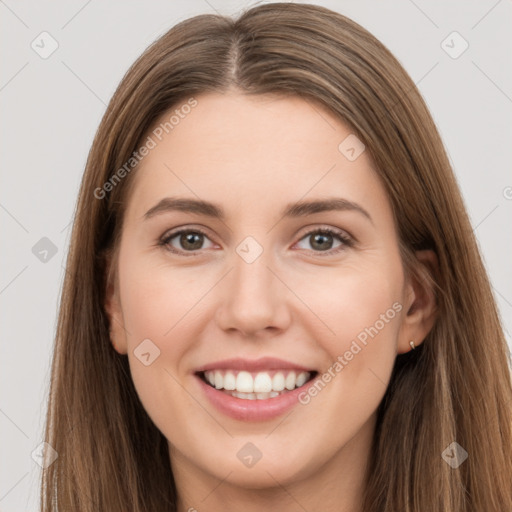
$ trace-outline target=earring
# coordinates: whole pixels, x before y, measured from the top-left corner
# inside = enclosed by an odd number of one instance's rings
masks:
[[[415,348],[414,342],[412,341],[409,342],[412,350],[416,349]]]

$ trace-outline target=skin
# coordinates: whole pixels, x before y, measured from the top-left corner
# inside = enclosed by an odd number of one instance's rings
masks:
[[[141,161],[127,205],[119,251],[115,259],[116,277],[108,289],[106,308],[110,318],[112,343],[119,353],[128,355],[134,385],[148,414],[168,440],[172,467],[179,495],[179,510],[259,511],[266,507],[283,512],[305,510],[360,511],[364,477],[375,426],[376,410],[387,388],[396,354],[410,351],[410,339],[419,345],[433,325],[435,308],[432,290],[406,276],[400,257],[396,227],[387,195],[366,150],[352,163],[337,148],[352,130],[320,106],[299,98],[249,97],[232,90],[225,95],[214,93],[197,96],[198,105]],[[245,422],[223,415],[203,395],[193,371],[200,365],[236,356],[252,359],[271,355],[324,372],[349,349],[353,340],[366,328],[372,326],[397,302],[403,307],[307,405],[297,404],[290,413],[265,422]],[[212,201],[225,209],[225,221],[193,213],[166,211],[145,220],[143,215],[167,195]],[[282,218],[281,211],[288,203],[336,196],[357,203],[369,213],[371,221],[357,211],[328,211],[297,218]],[[171,240],[177,255],[157,243],[163,236],[180,227],[200,228],[207,233],[193,255],[179,235]],[[160,350],[159,357],[146,367],[133,353],[143,339],[150,339]],[[235,250],[248,235],[261,245],[263,253],[250,265]],[[236,454],[248,441],[257,446],[263,457],[250,469],[240,462]],[[342,230],[354,239],[352,247],[333,236],[316,245],[313,230],[327,227]],[[422,264],[435,263],[434,254],[424,251],[416,255]]]

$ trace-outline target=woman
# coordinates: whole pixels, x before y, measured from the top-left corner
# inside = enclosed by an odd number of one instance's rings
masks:
[[[499,512],[512,509],[511,383],[507,349],[490,286],[454,176],[431,116],[413,82],[389,51],[362,27],[325,7],[277,3],[252,8],[235,20],[219,16],[201,15],[178,24],[149,48],[128,71],[108,107],[91,149],[80,191],[59,318],[46,437],[59,456],[43,475],[42,510],[120,511],[255,510],[390,511]]]

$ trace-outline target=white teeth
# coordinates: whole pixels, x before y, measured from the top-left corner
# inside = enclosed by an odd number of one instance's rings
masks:
[[[233,391],[232,395],[239,398],[251,399],[263,399],[272,398],[284,392],[290,391],[305,384],[311,376],[310,372],[299,372],[284,370],[278,371],[272,376],[267,372],[250,373],[246,371],[239,371],[213,370],[204,372],[205,378],[212,386],[219,390]],[[237,396],[241,394],[244,396]]]
[[[277,372],[274,376],[272,380],[272,389],[275,391],[280,391],[284,390],[285,386],[285,378],[282,372]]]
[[[272,389],[272,379],[268,373],[258,373],[254,380],[254,391],[261,393],[269,393]]]
[[[242,371],[238,373],[236,380],[236,390],[240,392],[251,393],[254,391],[253,383],[253,379],[250,373],[245,371]]]
[[[285,380],[285,385],[286,389],[291,390],[292,390],[295,388],[296,376],[295,372],[291,371],[287,376]]]
[[[255,400],[263,400],[277,397],[283,393],[273,391],[266,393],[245,393],[233,391],[225,393],[229,394],[234,397],[242,399]]]
[[[235,390],[236,388],[236,379],[235,375],[231,372],[227,372],[224,376],[223,386],[225,390]]]
[[[245,399],[254,400],[257,398],[255,394],[253,393],[252,393],[232,392],[231,395],[235,397]]]
[[[307,381],[309,377],[309,373],[307,372],[302,372],[296,378],[295,386],[300,387]]]

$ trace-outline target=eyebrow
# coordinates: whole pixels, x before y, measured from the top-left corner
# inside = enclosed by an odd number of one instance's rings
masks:
[[[281,217],[297,218],[328,211],[354,211],[359,213],[366,217],[373,225],[373,221],[370,215],[363,207],[356,203],[342,198],[333,197],[319,200],[302,201],[294,203],[288,204],[281,213]],[[225,214],[221,206],[207,201],[190,198],[166,197],[161,200],[143,215],[145,221],[159,214],[174,211],[179,211],[201,215],[221,220],[225,220]]]

